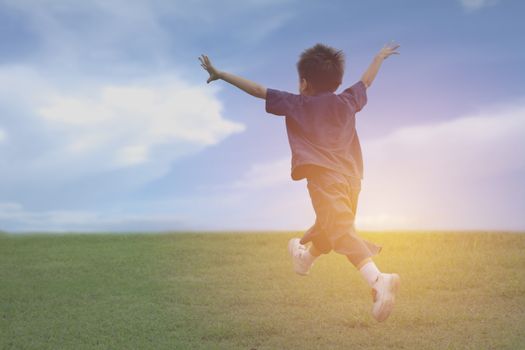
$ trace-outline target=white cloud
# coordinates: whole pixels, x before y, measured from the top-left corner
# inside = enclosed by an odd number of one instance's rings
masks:
[[[41,145],[37,159],[24,159],[23,169],[12,169],[26,175],[15,177],[14,181],[32,181],[27,176],[38,174],[42,180],[49,175],[50,181],[67,178],[71,180],[83,176],[131,166],[142,166],[143,173],[133,173],[129,177],[140,177],[141,182],[160,176],[167,171],[174,160],[218,143],[230,135],[241,132],[245,129],[244,125],[224,118],[222,111],[222,104],[215,95],[218,90],[206,85],[191,85],[171,73],[161,77],[148,77],[118,84],[110,84],[76,81],[72,87],[59,84],[28,67],[17,67],[4,66],[0,71],[0,91],[5,104],[22,108],[26,113],[14,112],[17,120],[26,119],[25,123],[18,124],[36,129],[38,134],[52,140]],[[0,179],[4,178],[9,174],[2,174]]]
[[[146,232],[150,230],[173,230],[181,227],[181,218],[173,213],[135,213],[129,212],[125,213],[112,211],[101,212],[82,210],[28,210],[18,203],[8,202],[0,202],[0,225],[0,229],[7,229],[14,232],[34,231],[35,232],[69,232],[67,231],[83,232],[115,230],[120,231],[133,232],[137,231]],[[3,227],[1,225],[7,225],[9,226]]]
[[[227,187],[234,189],[262,189],[279,185],[286,183],[290,181],[290,174],[291,164],[290,159],[285,158],[274,161],[260,163],[256,163],[251,165],[247,172],[242,175],[241,178]]]
[[[48,123],[57,128],[68,142],[66,149],[76,153],[91,152],[98,149],[106,154],[113,153],[113,165],[117,166],[134,165],[146,162],[154,155],[154,148],[183,143],[196,148],[214,145],[229,135],[245,130],[242,124],[226,120],[221,115],[222,105],[213,95],[213,91],[206,86],[192,86],[175,77],[160,81],[133,83],[128,85],[99,87],[91,96],[74,96],[57,92],[49,98],[48,102],[37,108],[37,112]]]
[[[460,0],[460,2],[464,9],[468,12],[472,12],[480,9],[486,7],[495,5],[498,1],[496,0]]]
[[[525,149],[525,104],[520,103],[513,106],[489,108],[474,114],[445,122],[399,129],[384,138],[364,142],[363,147],[365,158],[365,177],[360,205],[358,223],[364,228],[373,229],[424,228],[447,229],[515,229],[525,227],[525,222],[516,213],[524,203],[519,198],[520,191],[525,191],[525,185],[519,174],[525,172],[525,159],[517,150]]]
[[[0,129],[0,143],[5,141],[7,138],[7,134],[1,127]]]
[[[123,166],[140,164],[146,162],[148,158],[148,147],[145,145],[134,145],[128,146],[118,150],[117,154],[117,158],[118,164]]]

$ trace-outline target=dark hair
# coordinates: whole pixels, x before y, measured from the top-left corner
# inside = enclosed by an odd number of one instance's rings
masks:
[[[317,92],[334,92],[341,83],[344,72],[345,60],[344,54],[342,51],[326,45],[318,43],[314,46],[303,51],[297,64],[298,73],[301,80],[303,77],[312,87]]]

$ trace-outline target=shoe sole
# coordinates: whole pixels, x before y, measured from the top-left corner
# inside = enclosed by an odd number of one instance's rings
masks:
[[[377,322],[382,322],[386,320],[392,312],[395,302],[395,298],[400,286],[400,279],[398,274],[392,274],[391,281],[389,285],[389,298],[385,299],[382,304],[380,309],[383,310],[377,318]]]
[[[293,246],[295,241],[300,239],[295,238],[297,239],[291,239],[288,244],[288,252],[290,256],[292,259],[293,268],[295,273],[302,276],[307,276],[308,274],[308,272],[305,273],[298,271],[295,265],[293,253]]]

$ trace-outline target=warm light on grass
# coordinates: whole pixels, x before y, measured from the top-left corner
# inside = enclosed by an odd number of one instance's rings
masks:
[[[34,348],[47,349],[65,348],[244,349],[352,349],[383,348],[436,349],[448,348],[459,349],[503,348],[516,349],[525,346],[525,279],[522,272],[525,267],[525,234],[419,234],[415,233],[365,234],[366,238],[383,246],[383,251],[376,259],[378,266],[386,272],[395,271],[402,277],[402,286],[397,305],[390,319],[380,325],[370,316],[371,298],[369,289],[344,257],[332,254],[317,261],[308,277],[294,275],[286,250],[286,242],[295,234],[189,234],[143,235],[0,236],[0,349]]]

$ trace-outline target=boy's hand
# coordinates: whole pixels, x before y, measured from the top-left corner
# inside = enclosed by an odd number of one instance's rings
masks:
[[[208,57],[208,56],[204,55],[200,55],[202,56],[198,58],[201,63],[201,66],[209,73],[209,77],[207,81],[207,83],[220,79],[219,71],[215,69]]]
[[[401,45],[394,43],[392,40],[391,42],[385,45],[378,54],[379,57],[383,59],[385,59],[389,57],[390,55],[394,54],[398,54],[400,53],[396,51],[400,46]]]
[[[381,50],[374,58],[372,62],[361,78],[361,80],[367,88],[371,85],[376,76],[383,61],[391,55],[400,53],[396,51],[400,46],[392,41],[385,45]]]
[[[209,59],[206,55],[202,55],[198,58],[201,63],[202,68],[206,70],[209,74],[209,79],[208,77],[207,83],[220,79],[229,83],[251,95],[262,99],[266,99],[267,88],[249,80],[233,74],[227,72],[219,71],[214,67]]]

